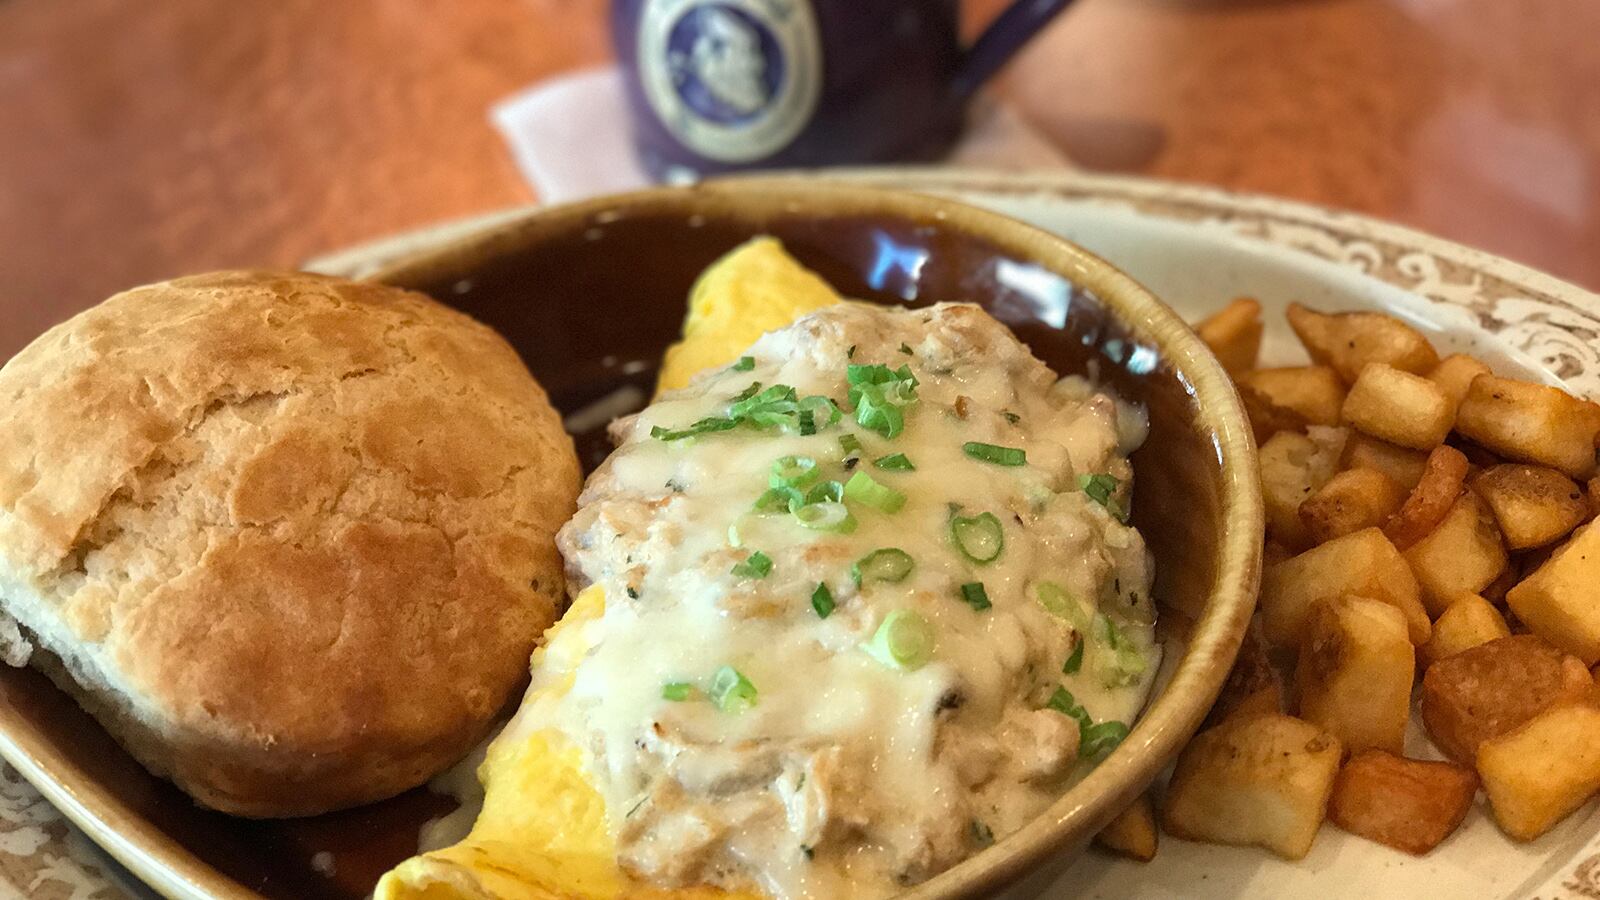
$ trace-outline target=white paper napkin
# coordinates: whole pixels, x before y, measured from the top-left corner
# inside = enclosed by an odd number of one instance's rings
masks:
[[[651,182],[634,155],[620,73],[613,67],[576,73],[549,80],[494,105],[490,118],[508,143],[518,167],[543,203],[559,203],[646,186]],[[1073,168],[1070,160],[1033,129],[1020,115],[1003,103],[982,97],[970,113],[968,130],[946,161],[948,165],[1001,170]]]

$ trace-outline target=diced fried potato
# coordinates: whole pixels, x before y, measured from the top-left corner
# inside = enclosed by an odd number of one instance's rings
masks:
[[[1253,627],[1247,630],[1233,666],[1206,720],[1207,726],[1216,724],[1248,707],[1250,713],[1261,711],[1281,712],[1282,708],[1283,690],[1282,678],[1270,661],[1264,645]]]
[[[1293,302],[1287,309],[1288,322],[1315,363],[1332,366],[1347,383],[1354,383],[1363,369],[1370,364],[1384,364],[1406,372],[1421,374],[1431,371],[1439,361],[1436,351],[1420,332],[1395,317],[1378,313],[1356,312],[1328,315]]]
[[[1270,397],[1242,384],[1236,384],[1245,411],[1258,445],[1264,444],[1273,436],[1281,432],[1301,433],[1311,423],[1296,410],[1275,404]]]
[[[1406,498],[1406,492],[1387,476],[1373,469],[1355,468],[1337,473],[1325,484],[1299,505],[1298,514],[1312,542],[1320,543],[1366,528],[1380,525],[1397,512]]]
[[[1426,376],[1439,386],[1449,399],[1453,408],[1458,407],[1466,393],[1472,380],[1479,374],[1490,374],[1491,370],[1487,365],[1470,356],[1457,353],[1444,358]]]
[[[1505,619],[1492,603],[1477,594],[1466,594],[1450,600],[1445,610],[1434,622],[1432,639],[1420,649],[1425,664],[1431,664],[1471,648],[1512,634]]]
[[[1329,808],[1329,818],[1346,831],[1414,855],[1425,855],[1458,828],[1470,810],[1479,782],[1473,769],[1447,762],[1413,760],[1379,750],[1370,750],[1355,754],[1342,768],[1336,780]]]
[[[1158,847],[1158,839],[1153,806],[1149,794],[1140,796],[1135,802],[1122,812],[1097,835],[1096,842],[1106,849],[1146,863],[1155,857]]]
[[[1589,507],[1588,516],[1592,518],[1600,514],[1600,475],[1589,478],[1585,485],[1586,493],[1586,500]]]
[[[1583,526],[1542,565],[1507,593],[1506,600],[1513,613],[1535,633],[1590,665],[1600,661],[1600,523],[1598,518]]]
[[[1236,376],[1255,367],[1263,331],[1260,303],[1252,298],[1239,298],[1195,326],[1196,332],[1209,347],[1230,375]]]
[[[1582,664],[1535,635],[1513,635],[1473,647],[1430,664],[1424,675],[1420,706],[1422,721],[1438,748],[1453,760],[1468,765],[1474,764],[1480,743],[1513,730],[1550,707],[1565,702],[1581,701],[1593,694],[1593,681]]]
[[[1471,483],[1493,512],[1508,547],[1515,550],[1544,545],[1565,536],[1587,516],[1587,504],[1577,484],[1559,471],[1546,467],[1507,463],[1494,466],[1477,475]]]
[[[1431,621],[1420,601],[1418,585],[1407,562],[1379,529],[1370,528],[1332,540],[1271,567],[1263,573],[1260,604],[1264,637],[1275,646],[1299,647],[1304,641],[1311,609],[1319,602],[1350,594],[1381,600],[1395,606],[1405,615],[1412,644],[1421,645],[1431,637]]]
[[[1461,493],[1469,468],[1466,457],[1459,451],[1447,445],[1439,445],[1428,454],[1420,477],[1397,514],[1383,525],[1384,532],[1398,548],[1404,550],[1433,531],[1448,513]]]
[[[1331,476],[1331,466],[1322,460],[1317,444],[1306,435],[1284,430],[1274,435],[1261,446],[1258,454],[1268,532],[1270,536],[1292,550],[1299,550],[1309,545],[1309,536],[1298,514],[1299,505]]]
[[[1572,477],[1583,479],[1595,474],[1595,440],[1600,431],[1600,407],[1553,387],[1489,375],[1475,377],[1459,407],[1456,429],[1467,438],[1512,460],[1553,467]]]
[[[1169,833],[1181,838],[1212,843],[1258,846],[1290,859],[1299,859],[1309,851],[1323,819],[1343,750],[1336,738],[1311,723],[1283,715],[1263,715],[1230,720],[1195,737],[1180,755],[1162,807],[1162,824]]]
[[[1282,684],[1263,687],[1241,699],[1222,719],[1230,719],[1269,714],[1279,714],[1284,712],[1284,694]]]
[[[1474,490],[1469,489],[1462,492],[1434,530],[1402,552],[1416,577],[1424,604],[1432,616],[1437,617],[1445,611],[1450,601],[1462,594],[1476,593],[1491,584],[1505,569],[1508,558],[1493,516]]]
[[[1366,468],[1381,472],[1408,491],[1416,487],[1423,475],[1428,455],[1422,451],[1400,447],[1359,432],[1351,432],[1340,460],[1340,468]]]
[[[1511,732],[1487,741],[1479,748],[1476,764],[1497,823],[1506,834],[1519,841],[1533,840],[1553,827],[1600,790],[1600,708],[1586,703],[1555,706]]]
[[[1333,369],[1323,366],[1259,369],[1238,375],[1235,382],[1243,395],[1256,394],[1275,406],[1293,411],[1306,424],[1334,426],[1339,424],[1341,408],[1346,391],[1343,383]]]
[[[1341,413],[1344,421],[1362,432],[1400,446],[1426,450],[1441,444],[1450,431],[1454,417],[1452,405],[1441,389],[1428,379],[1382,364],[1371,364],[1362,370],[1345,398]]]
[[[1264,543],[1263,552],[1263,568],[1267,567],[1283,560],[1287,559],[1293,555],[1283,544],[1269,537]]]
[[[1405,618],[1398,608],[1381,601],[1351,595],[1320,602],[1310,615],[1305,642],[1298,657],[1295,679],[1299,690],[1299,715],[1332,733],[1350,753],[1375,748],[1400,754],[1403,750],[1405,732],[1410,716],[1410,699],[1416,664]]]

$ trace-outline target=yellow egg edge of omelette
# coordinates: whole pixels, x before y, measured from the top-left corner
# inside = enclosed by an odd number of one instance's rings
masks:
[[[459,844],[411,858],[383,876],[374,894],[375,900],[609,900],[617,897],[686,899],[754,897],[708,888],[665,890],[633,882],[617,866],[615,843],[607,828],[603,798],[586,778],[579,750],[557,732],[545,728],[516,741],[506,737],[495,739],[478,774],[485,787],[485,804],[468,837]],[[774,237],[757,237],[728,252],[699,276],[691,292],[682,340],[666,350],[656,392],[684,386],[698,371],[731,363],[765,332],[786,326],[808,313],[843,301],[822,278],[799,264]],[[558,697],[571,687],[571,673],[588,649],[579,624],[599,618],[604,610],[603,591],[595,585],[580,593],[567,613],[547,632],[544,646],[533,653],[531,668],[553,666],[554,685],[524,699],[524,705]]]
[[[806,314],[843,301],[826,281],[797,262],[774,237],[756,237],[728,252],[704,271],[691,289],[688,312],[683,327],[683,340],[669,347],[664,355],[657,385],[657,393],[682,387],[698,372],[732,363],[764,333],[786,326]]]
[[[736,900],[740,895],[709,888],[665,890],[633,882],[616,864],[616,846],[608,830],[603,798],[587,779],[579,749],[553,728],[515,736],[507,732],[492,742],[479,775],[485,787],[484,806],[467,838],[458,844],[409,859],[381,878],[374,900],[514,900],[649,898]],[[600,587],[591,587],[580,594],[563,618],[547,632],[545,646],[534,652],[531,663],[535,671],[545,666],[550,685],[529,694],[523,706],[557,699],[571,688],[573,670],[589,648],[582,624],[598,619],[604,611],[604,595]]]

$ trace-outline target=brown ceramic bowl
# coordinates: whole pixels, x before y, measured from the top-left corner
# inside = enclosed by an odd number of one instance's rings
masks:
[[[769,233],[846,295],[888,303],[980,302],[1059,373],[1095,373],[1150,409],[1151,437],[1132,459],[1136,477],[1134,517],[1157,561],[1157,591],[1170,648],[1157,691],[1128,738],[1100,767],[1023,830],[907,894],[916,897],[968,897],[1043,886],[1117,812],[1148,786],[1199,725],[1229,670],[1255,602],[1263,518],[1252,438],[1236,394],[1217,360],[1171,310],[1117,269],[1060,238],[994,214],[939,199],[796,179],[751,179],[637,193],[542,211],[385,270],[376,279],[422,290],[491,324],[513,343],[559,407],[569,414],[630,384],[648,394],[661,353],[677,334],[691,282],[715,258],[751,236]],[[31,671],[0,672],[0,750],[101,844],[164,894],[189,897],[360,898],[369,892],[380,873],[414,851],[419,823],[448,806],[422,789],[363,809],[298,821],[249,822],[199,810],[171,787],[148,776],[70,701]],[[602,425],[576,435],[583,460],[590,469],[607,454]],[[334,875],[319,875],[310,862],[319,851],[331,855]]]

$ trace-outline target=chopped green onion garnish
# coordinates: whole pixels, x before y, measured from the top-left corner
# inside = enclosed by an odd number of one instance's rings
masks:
[[[772,570],[772,560],[764,553],[758,550],[753,552],[744,560],[733,567],[731,574],[741,577],[745,577],[757,579],[765,578]]]
[[[1046,610],[1065,621],[1081,633],[1089,626],[1090,622],[1082,606],[1077,599],[1057,583],[1049,581],[1040,581],[1035,586],[1036,598]]]
[[[753,356],[742,356],[731,366],[732,370],[736,371],[745,372],[753,370],[755,363]]]
[[[769,477],[769,485],[773,488],[785,487],[798,489],[806,487],[820,475],[816,460],[810,457],[790,455],[779,458],[773,463]]]
[[[758,381],[752,383],[738,394],[731,398],[731,401],[735,403],[749,399],[759,392],[762,388],[762,383]]]
[[[811,602],[814,610],[819,618],[826,619],[834,609],[836,605],[830,590],[825,583],[819,583],[811,596]]]
[[[798,489],[785,486],[771,487],[759,497],[755,504],[755,509],[763,512],[786,511],[796,508],[805,502],[804,496]]]
[[[829,502],[842,502],[844,498],[844,487],[839,481],[830,480],[820,482],[812,486],[806,493],[804,499],[805,504]]]
[[[901,409],[883,399],[881,394],[873,395],[863,394],[857,399],[856,416],[858,424],[889,439],[895,438],[904,430],[904,415]]]
[[[709,417],[702,419],[683,429],[668,429],[661,426],[654,426],[651,430],[651,437],[665,441],[674,441],[711,432],[730,430],[738,425],[737,421],[731,418],[719,417]]]
[[[1080,730],[1080,738],[1085,730],[1092,725],[1092,721],[1086,711],[1066,688],[1058,686],[1047,703],[1047,707],[1070,717],[1078,723]]]
[[[915,471],[915,466],[904,453],[896,453],[879,458],[873,462],[875,466],[881,469],[897,471]]]
[[[1103,758],[1123,742],[1129,733],[1129,726],[1119,721],[1109,720],[1091,725],[1080,733],[1079,758],[1097,760]]]
[[[1108,512],[1120,521],[1126,522],[1127,514],[1114,495],[1119,483],[1118,479],[1108,474],[1101,473],[1090,475],[1079,475],[1078,480],[1079,486],[1088,497],[1106,508]]]
[[[847,351],[847,359],[853,359],[857,349],[856,345],[850,345]]]
[[[815,434],[817,430],[814,414],[811,410],[801,409],[797,414],[797,426],[799,434],[803,436],[807,436]]]
[[[833,425],[841,419],[842,413],[832,399],[821,395],[810,395],[799,401],[800,409],[804,412],[810,412],[815,418],[818,428],[825,428]]]
[[[1063,674],[1075,674],[1080,671],[1084,655],[1085,642],[1080,635],[1075,635],[1075,647],[1065,662],[1062,670]]]
[[[967,559],[980,565],[992,562],[1000,556],[1004,548],[1004,533],[999,519],[991,513],[986,512],[976,516],[968,517],[956,516],[951,519],[950,530],[952,541]]]
[[[1137,646],[1126,637],[1115,623],[1103,614],[1096,614],[1091,627],[1095,634],[1112,654],[1109,664],[1102,667],[1103,678],[1109,686],[1123,686],[1136,683],[1148,667],[1148,662]]]
[[[963,451],[968,457],[998,465],[1007,466],[1020,466],[1026,464],[1026,455],[1025,450],[978,442],[966,442],[963,446]]]
[[[881,512],[889,514],[895,513],[904,506],[907,498],[905,494],[875,481],[872,477],[863,471],[856,471],[844,486],[844,496],[848,500],[864,504]]]
[[[1020,422],[1020,416],[1008,410],[1004,410],[1000,413],[1009,423],[1014,425]]]
[[[904,580],[914,567],[914,559],[904,551],[897,548],[883,548],[871,552],[853,564],[851,570],[852,577],[858,586],[869,581],[880,581],[894,583]]]
[[[757,689],[748,679],[732,666],[724,665],[714,673],[708,692],[710,700],[723,712],[740,712],[756,705]]]
[[[906,671],[914,670],[926,664],[932,657],[935,637],[932,626],[925,617],[911,610],[897,609],[889,613],[880,625],[867,647],[868,652],[880,662],[887,666]]]
[[[888,438],[894,438],[904,429],[903,407],[916,401],[915,389],[918,382],[907,365],[895,371],[881,364],[865,365],[850,364],[847,368],[847,380],[850,386],[848,400],[855,409],[857,423]]]
[[[858,522],[842,502],[828,501],[807,504],[794,509],[793,514],[798,522],[805,527],[815,530],[846,534],[856,531]]]
[[[841,434],[838,440],[840,445],[846,455],[857,453],[863,448],[858,438],[854,433]]]
[[[690,699],[695,693],[694,685],[684,682],[674,682],[665,684],[662,689],[662,698],[670,701],[681,702]]]
[[[909,345],[903,342],[899,348],[899,352],[906,355],[912,355],[913,352]]]
[[[976,611],[983,611],[991,608],[992,604],[986,592],[984,585],[980,582],[961,584],[960,591],[963,600]]]

